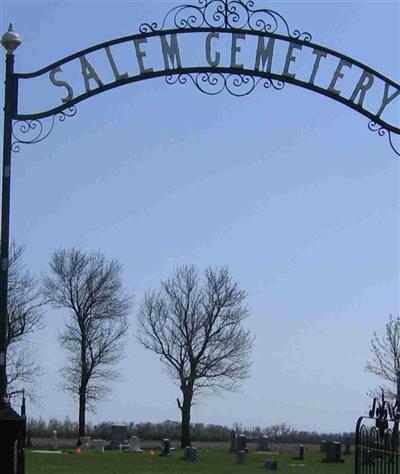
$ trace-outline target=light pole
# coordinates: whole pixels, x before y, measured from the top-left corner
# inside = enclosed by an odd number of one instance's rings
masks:
[[[6,66],[5,89],[4,116],[3,153],[2,186],[1,229],[0,285],[0,460],[3,474],[14,474],[16,470],[16,440],[25,423],[25,417],[20,416],[11,406],[7,393],[7,381],[6,362],[7,344],[8,314],[7,310],[8,302],[9,231],[10,211],[11,148],[12,144],[12,121],[16,111],[16,91],[14,79],[14,52],[21,43],[19,35],[14,32],[11,22],[8,31],[2,36],[1,43],[6,50]]]

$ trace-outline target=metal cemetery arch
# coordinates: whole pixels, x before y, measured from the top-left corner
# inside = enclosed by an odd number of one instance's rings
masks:
[[[366,116],[369,120],[368,128],[382,136],[387,134],[392,150],[400,157],[400,151],[395,146],[392,135],[400,135],[400,116],[397,124],[381,117],[388,105],[394,101],[400,104],[400,85],[371,68],[348,56],[312,42],[312,34],[296,29],[292,31],[284,17],[274,10],[254,8],[254,0],[199,0],[199,5],[179,5],[170,10],[161,23],[144,23],[139,27],[140,33],[104,42],[71,55],[35,72],[13,74],[14,105],[11,116],[15,120],[13,128],[13,151],[19,151],[19,144],[36,143],[47,137],[53,126],[57,116],[61,121],[76,113],[75,105],[84,100],[105,91],[127,84],[157,77],[165,77],[167,84],[184,84],[190,81],[202,92],[211,95],[219,94],[225,90],[236,97],[250,94],[260,83],[264,88],[283,89],[286,83],[295,85],[329,97]],[[20,112],[17,97],[19,88],[23,81],[38,77],[48,74],[52,84],[68,95],[61,98],[61,103],[46,110],[30,113]],[[204,65],[185,66],[181,58],[179,41],[183,36],[201,33],[207,35],[204,46],[206,61]],[[134,44],[139,73],[131,76],[120,72],[111,47],[127,43]],[[158,70],[145,66],[144,61],[146,57],[145,44],[153,38],[159,38],[161,42],[160,50],[164,60],[164,67]],[[76,95],[73,88],[64,77],[63,67],[79,60],[86,91]],[[296,57],[303,48],[312,52],[315,57],[308,80],[299,79],[293,71]],[[116,80],[106,83],[95,70],[86,56],[104,50],[104,60],[108,62]],[[254,66],[247,67],[239,63],[238,57],[246,37],[253,37],[258,42],[254,57]],[[342,95],[339,87],[347,69],[353,66],[361,71],[358,81],[353,84],[353,92],[349,98]],[[231,35],[231,59],[229,67],[220,65],[220,53],[216,45],[221,35]],[[336,61],[335,70],[328,87],[318,84],[318,74],[323,67],[326,57]],[[380,102],[372,111],[364,105],[365,98],[378,81],[384,86]],[[278,42],[288,44],[283,72],[275,71],[272,65]],[[47,128],[41,119],[51,117],[51,125]]]
[[[14,51],[21,41],[11,26],[1,40],[7,50],[4,122],[0,281],[0,458],[6,474],[14,472],[14,442],[24,422],[11,407],[7,398],[6,382],[7,316],[11,153],[20,151],[20,145],[38,143],[50,135],[56,123],[76,114],[76,104],[100,93],[126,84],[163,76],[169,85],[191,83],[204,94],[215,95],[225,91],[235,96],[247,96],[259,85],[267,89],[281,90],[289,83],[326,96],[343,104],[368,118],[368,128],[381,136],[386,136],[394,153],[400,156],[400,149],[395,146],[394,135],[400,135],[400,117],[395,115],[395,120],[387,118],[386,112],[400,103],[400,85],[371,68],[348,56],[312,42],[311,33],[291,29],[283,16],[271,9],[256,9],[254,0],[199,0],[197,5],[183,4],[170,9],[161,23],[142,23],[137,34],[119,38],[91,47],[69,56],[35,72],[14,73]],[[21,89],[31,79],[44,77],[59,95],[56,103],[33,113],[24,111],[19,100]],[[185,65],[179,43],[192,35],[204,37],[202,47],[204,63]],[[122,70],[113,49],[128,44],[136,57],[139,73],[130,75]],[[296,66],[301,60],[302,50],[311,53],[313,60],[306,79],[296,76]],[[155,69],[148,64],[146,42],[156,42],[163,67]],[[115,79],[107,82],[93,66],[91,55],[100,55]],[[341,92],[341,81],[346,80],[346,71],[352,67],[360,72],[347,95]],[[65,70],[76,65],[80,68],[80,93],[72,83]],[[330,73],[328,86],[321,85],[320,78],[327,60],[334,64],[334,73]],[[241,64],[241,48],[253,42],[252,63]],[[230,61],[224,65],[222,47],[219,41],[223,38],[230,41]],[[275,57],[283,50],[283,69],[276,70]],[[371,95],[378,101],[371,105]]]

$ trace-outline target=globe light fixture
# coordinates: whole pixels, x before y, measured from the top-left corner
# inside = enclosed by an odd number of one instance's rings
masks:
[[[1,41],[2,46],[7,50],[7,55],[12,55],[17,48],[22,42],[22,41],[19,35],[14,31],[12,22],[10,22],[9,27],[7,32],[3,34]]]

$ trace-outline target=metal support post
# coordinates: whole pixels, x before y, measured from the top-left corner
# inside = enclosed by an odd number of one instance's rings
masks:
[[[1,225],[0,286],[0,450],[1,472],[5,474],[14,474],[17,468],[16,461],[16,441],[25,424],[25,417],[20,416],[11,406],[7,393],[7,375],[6,364],[7,344],[8,314],[7,310],[8,302],[8,272],[9,250],[10,194],[12,130],[12,122],[16,104],[16,91],[14,81],[14,51],[21,42],[20,38],[13,30],[12,23],[2,38],[2,45],[7,49],[6,64],[4,122],[3,149],[2,190]]]

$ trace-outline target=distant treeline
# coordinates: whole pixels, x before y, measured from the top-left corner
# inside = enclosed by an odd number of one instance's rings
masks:
[[[347,437],[354,439],[354,433],[323,433],[298,431],[284,423],[263,428],[258,427],[247,428],[239,424],[235,424],[231,427],[220,425],[195,423],[191,425],[192,441],[229,442],[231,429],[239,433],[245,433],[249,440],[257,440],[262,436],[267,436],[272,443],[308,443],[312,444],[319,443],[323,440],[332,440],[344,442]],[[181,432],[180,422],[167,420],[161,423],[135,423],[131,422],[127,423],[128,429],[128,437],[132,435],[138,436],[140,440],[160,440],[166,438],[179,441]],[[28,427],[31,438],[52,438],[53,429],[57,431],[57,438],[77,438],[78,430],[78,423],[67,418],[63,421],[52,419],[46,421],[41,418],[37,419],[29,419]],[[87,436],[94,438],[110,440],[112,431],[112,422],[103,422],[96,425],[88,423],[86,427]]]

